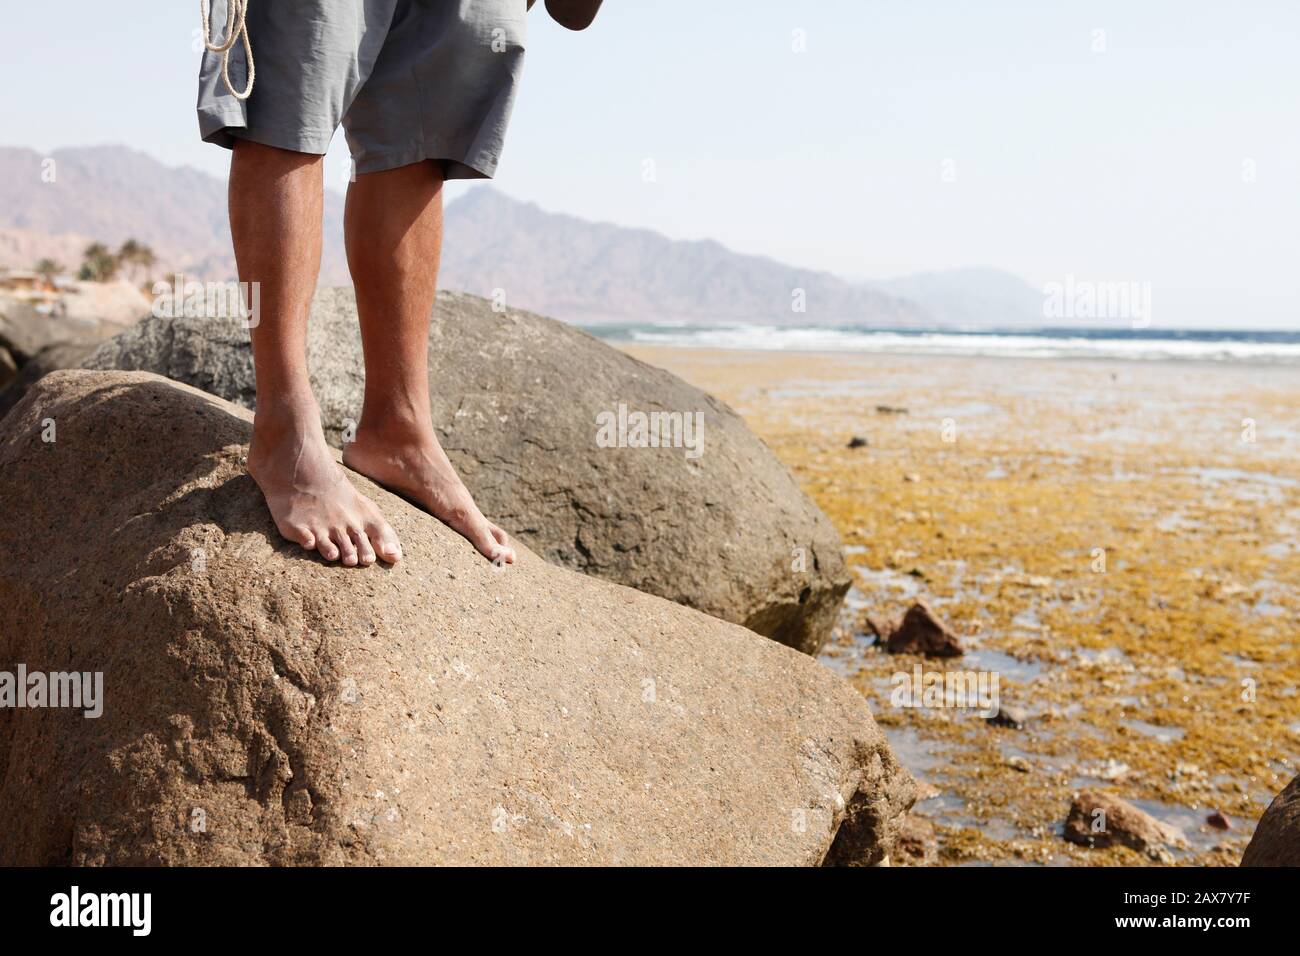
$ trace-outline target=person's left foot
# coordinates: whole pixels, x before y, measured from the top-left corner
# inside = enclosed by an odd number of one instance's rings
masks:
[[[384,434],[359,426],[354,440],[344,445],[342,456],[345,465],[420,505],[468,540],[489,560],[495,562],[514,563],[516,555],[505,532],[484,517],[447,457],[431,427],[405,426],[386,430]]]

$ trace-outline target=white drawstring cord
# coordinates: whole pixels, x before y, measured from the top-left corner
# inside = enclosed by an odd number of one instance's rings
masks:
[[[222,77],[229,92],[238,100],[245,100],[251,95],[255,77],[255,66],[246,21],[247,7],[249,0],[230,0],[229,21],[229,36],[219,44],[214,44],[210,38],[210,0],[200,0],[200,5],[205,47],[208,51],[222,56]],[[242,37],[247,65],[247,88],[241,93],[235,89],[230,79],[229,72],[230,52]]]

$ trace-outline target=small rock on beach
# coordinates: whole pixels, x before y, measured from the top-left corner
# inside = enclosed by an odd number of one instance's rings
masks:
[[[1158,862],[1173,862],[1170,847],[1186,847],[1185,837],[1178,829],[1163,823],[1132,804],[1112,794],[1090,789],[1079,792],[1073,801],[1065,825],[1064,836],[1067,841],[1092,848],[1103,848],[1120,845],[1128,847]]]
[[[939,619],[925,602],[919,600],[908,610],[899,624],[891,633],[886,643],[886,649],[891,653],[914,653],[934,657],[947,657],[960,656],[964,650],[957,636]]]

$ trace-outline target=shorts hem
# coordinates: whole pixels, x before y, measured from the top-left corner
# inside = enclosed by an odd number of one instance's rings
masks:
[[[323,155],[327,153],[334,131],[305,128],[292,131],[281,131],[248,126],[242,111],[205,112],[200,111],[200,131],[202,140],[232,150],[236,141],[241,139],[273,147],[306,154]]]
[[[428,160],[439,162],[444,166],[444,179],[492,179],[495,174],[497,162],[485,157],[455,157],[434,147],[420,146],[405,149],[374,153],[353,157],[355,172],[359,175],[386,171]]]

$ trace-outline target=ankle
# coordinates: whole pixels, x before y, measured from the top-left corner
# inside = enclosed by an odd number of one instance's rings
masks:
[[[304,394],[290,394],[280,393],[257,397],[253,432],[254,444],[260,444],[259,439],[276,441],[292,436],[307,438],[323,434],[319,405],[309,391]]]
[[[380,410],[364,409],[356,433],[389,445],[419,443],[434,435],[431,416],[427,410],[421,411],[409,406],[389,406]]]
[[[320,409],[311,390],[307,387],[298,389],[259,390],[256,398],[255,419],[264,419],[270,422],[287,422],[310,419],[320,422]]]

